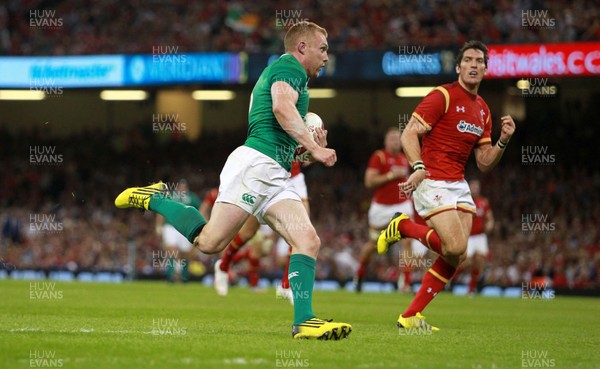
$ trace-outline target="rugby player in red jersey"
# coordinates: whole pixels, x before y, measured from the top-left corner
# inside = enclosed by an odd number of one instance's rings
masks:
[[[494,224],[494,217],[488,200],[480,194],[480,189],[481,185],[479,180],[471,180],[469,183],[476,209],[476,213],[473,219],[472,227],[467,246],[467,259],[465,264],[470,272],[471,278],[468,287],[468,294],[472,296],[476,293],[477,283],[486,258],[489,252],[487,235],[493,230]]]
[[[472,150],[478,167],[483,173],[492,170],[500,160],[509,141],[515,130],[515,123],[510,116],[502,116],[500,137],[495,145],[491,145],[491,130],[492,120],[488,106],[477,93],[487,69],[488,53],[487,47],[481,41],[467,41],[460,50],[456,64],[457,82],[436,87],[417,106],[401,138],[403,149],[414,171],[407,180],[399,185],[401,190],[408,195],[412,194],[417,212],[427,221],[428,226],[416,224],[405,214],[398,214],[380,235],[377,246],[380,253],[386,252],[389,245],[403,238],[415,238],[440,255],[424,276],[421,287],[407,309],[398,317],[397,325],[401,328],[408,329],[439,330],[427,323],[421,313],[454,275],[457,268],[466,256],[467,240],[470,233],[475,206],[467,183],[464,178],[464,168]]]
[[[364,179],[365,187],[374,191],[373,198],[368,211],[369,239],[362,248],[360,258],[360,264],[354,279],[355,288],[357,292],[361,292],[363,280],[369,263],[376,250],[375,244],[381,231],[387,227],[389,221],[398,211],[411,216],[413,211],[412,203],[408,197],[399,197],[398,184],[406,180],[410,172],[410,167],[405,156],[401,151],[400,132],[399,128],[390,128],[385,134],[383,150],[377,150],[370,156]],[[404,273],[405,283],[410,281],[409,269],[405,268]],[[405,251],[409,249],[411,243],[407,239],[402,243]]]

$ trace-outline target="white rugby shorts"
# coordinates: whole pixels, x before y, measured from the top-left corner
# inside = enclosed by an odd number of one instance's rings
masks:
[[[229,155],[220,175],[219,193],[216,202],[230,203],[238,206],[248,213],[255,216],[261,224],[265,224],[263,217],[267,210],[276,203],[285,199],[300,201],[300,197],[290,180],[290,173],[272,158],[252,148],[245,146],[240,146]]]

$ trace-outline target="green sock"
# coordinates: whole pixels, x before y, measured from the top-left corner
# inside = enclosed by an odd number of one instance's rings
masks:
[[[189,280],[189,276],[188,261],[187,259],[182,259],[181,262],[181,278],[184,282]]]
[[[299,324],[315,317],[312,310],[312,294],[314,285],[316,265],[316,259],[302,254],[294,254],[290,256],[289,269],[289,280],[292,291],[294,300],[294,324]]]
[[[174,281],[175,279],[175,267],[176,259],[172,257],[169,257],[167,264],[166,276],[169,281]]]
[[[174,228],[188,239],[190,243],[194,243],[194,238],[199,234],[198,230],[207,223],[206,221],[197,209],[172,200],[162,194],[155,194],[151,196],[148,206],[150,210],[164,216],[170,224],[172,224]]]

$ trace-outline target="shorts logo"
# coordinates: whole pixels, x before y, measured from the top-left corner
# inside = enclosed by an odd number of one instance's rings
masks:
[[[461,120],[457,125],[457,130],[460,132],[464,132],[473,134],[477,136],[481,136],[483,133],[483,128],[481,128],[473,124],[467,122],[463,120]]]
[[[248,193],[244,193],[242,196],[242,201],[250,205],[254,205],[256,197],[257,196],[252,195]]]

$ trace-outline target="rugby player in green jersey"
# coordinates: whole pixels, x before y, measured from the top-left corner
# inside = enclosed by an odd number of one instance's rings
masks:
[[[309,78],[315,78],[328,60],[327,33],[325,29],[311,22],[299,22],[289,29],[284,39],[285,53],[263,71],[253,90],[250,101],[248,136],[245,143],[231,153],[220,175],[219,193],[208,223],[196,209],[171,200],[165,194],[166,186],[161,182],[145,187],[133,187],[125,190],[115,199],[115,205],[120,208],[137,207],[161,214],[181,233],[204,253],[214,254],[223,250],[231,241],[250,215],[267,224],[295,248],[290,258],[289,279],[294,298],[294,319],[292,330],[292,338],[338,339],[347,337],[352,330],[349,324],[318,319],[312,311],[312,295],[315,276],[316,260],[320,247],[320,240],[298,195],[290,183],[290,168],[298,144],[302,145],[310,154],[313,160],[332,167],[336,161],[335,151],[326,147],[326,131],[318,128],[316,138],[312,137],[302,120],[308,110],[309,97],[307,85]]]

